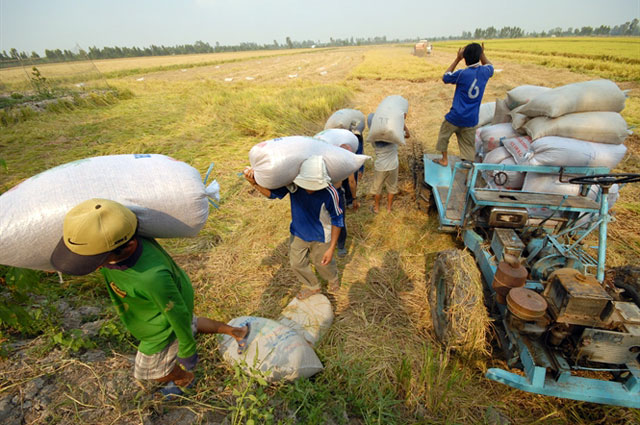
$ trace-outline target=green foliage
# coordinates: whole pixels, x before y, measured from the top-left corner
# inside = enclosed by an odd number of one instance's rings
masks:
[[[63,348],[69,349],[74,352],[78,352],[82,349],[88,349],[93,348],[96,346],[94,342],[87,338],[83,337],[81,330],[77,329],[72,330],[68,332],[60,331],[52,336],[52,341],[57,345]]]
[[[6,330],[10,332],[18,332],[32,335],[40,331],[43,323],[39,320],[42,314],[41,310],[36,308],[28,309],[27,306],[30,300],[28,292],[39,292],[39,285],[42,278],[42,273],[37,271],[26,269],[4,266],[0,266],[0,330]]]
[[[236,364],[233,369],[235,374],[226,382],[227,386],[233,388],[232,394],[235,399],[235,404],[230,406],[231,420],[231,425],[247,424],[245,425],[268,424],[274,423],[274,407],[270,405],[270,396],[267,392],[268,388],[268,384],[266,380],[267,374],[256,369],[252,369],[251,374],[246,374],[240,365]]]
[[[33,65],[30,79],[33,86],[38,94],[44,98],[49,98],[53,96],[46,77],[44,77],[36,66]]]

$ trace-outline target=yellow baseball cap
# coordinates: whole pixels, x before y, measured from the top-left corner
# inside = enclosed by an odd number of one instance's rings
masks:
[[[71,209],[66,215],[63,224],[63,236],[51,256],[51,262],[56,269],[64,273],[75,275],[85,275],[94,271],[104,263],[111,252],[131,240],[137,230],[137,217],[131,210],[119,203],[111,200],[95,198],[85,201]]]

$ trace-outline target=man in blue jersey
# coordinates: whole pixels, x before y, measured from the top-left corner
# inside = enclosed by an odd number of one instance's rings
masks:
[[[271,190],[261,186],[255,181],[253,168],[246,168],[243,175],[259,192],[270,199],[283,198],[288,194],[290,198],[292,220],[290,226],[289,256],[292,269],[302,284],[301,291],[296,295],[300,300],[321,292],[320,284],[310,264],[313,264],[320,276],[328,282],[328,292],[337,292],[340,287],[337,266],[333,256],[341,229],[344,225],[344,214],[339,205],[338,191],[331,184],[323,158],[319,156],[312,156],[303,162],[298,175],[292,185]]]
[[[485,88],[488,81],[493,75],[494,71],[493,66],[484,53],[484,44],[471,43],[464,47],[459,49],[456,58],[443,75],[443,83],[448,84],[455,84],[456,86],[452,107],[443,120],[435,149],[442,152],[442,158],[433,161],[443,166],[448,166],[447,152],[450,136],[455,133],[457,137],[461,158],[464,160],[473,161],[475,157],[475,147],[474,140],[476,127],[478,123],[479,110]],[[464,58],[467,68],[453,72],[457,65]]]

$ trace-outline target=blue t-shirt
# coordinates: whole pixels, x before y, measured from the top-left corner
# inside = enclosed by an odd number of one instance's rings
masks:
[[[290,195],[292,221],[290,225],[290,231],[293,235],[298,237],[307,242],[311,242],[315,241],[325,243],[331,241],[331,226],[344,227],[344,215],[342,210],[339,205],[339,196],[335,187],[330,184],[327,188],[310,193],[303,189],[298,187],[293,193],[286,187],[271,190],[270,198],[282,198],[288,194]]]
[[[489,64],[485,65],[476,64],[454,72],[448,72],[443,75],[443,82],[449,84],[456,84],[456,87],[452,107],[445,117],[446,120],[452,124],[459,127],[474,127],[478,124],[479,110],[485,88],[488,81],[494,72],[493,66]]]

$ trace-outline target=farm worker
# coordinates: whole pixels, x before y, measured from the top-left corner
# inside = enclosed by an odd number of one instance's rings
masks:
[[[250,329],[248,325],[243,327],[232,327],[220,322],[194,315],[194,293],[189,277],[154,239],[137,235],[138,219],[132,211],[119,203],[104,199],[90,199],[74,207],[66,215],[63,223],[62,236],[51,257],[51,262],[58,271],[73,275],[86,275],[99,268],[104,278],[110,297],[121,320],[134,337],[140,341],[135,361],[134,375],[138,379],[147,379],[166,384],[160,391],[165,395],[182,394],[184,388],[194,384],[194,375],[191,371],[198,361],[194,333],[223,333],[234,337],[238,343],[238,350],[243,351],[246,347]]]
[[[456,57],[443,76],[443,83],[456,85],[452,106],[442,122],[435,150],[442,152],[442,158],[433,161],[442,166],[448,165],[447,151],[450,137],[455,133],[457,137],[461,158],[464,160],[473,161],[475,157],[475,145],[474,140],[476,127],[478,123],[480,105],[487,82],[494,72],[493,66],[484,53],[484,44],[472,43],[458,50]],[[457,65],[464,58],[467,68],[453,72]]]
[[[387,190],[387,211],[391,213],[394,195],[398,193],[398,172],[399,168],[398,149],[398,144],[381,141],[372,141],[375,153],[374,172],[374,181],[370,193],[374,195],[374,202],[373,209],[374,213],[378,213],[382,195],[383,185]],[[405,123],[404,128],[404,137],[409,139],[410,135]],[[368,115],[368,122],[370,128],[374,113]]]
[[[346,242],[347,235],[346,216],[346,210],[349,206],[349,200],[348,195],[352,196],[351,203],[354,210],[359,209],[359,203],[357,199],[357,176],[359,169],[342,181],[333,186],[338,190],[339,198],[339,205],[345,214],[344,225],[341,229],[337,244],[337,253],[338,257],[344,257],[347,255]],[[325,134],[329,132],[333,132],[331,137],[338,143],[342,143],[340,147],[353,153],[353,145],[356,145],[358,150],[362,153],[362,139],[350,131],[345,129],[328,129],[316,136],[323,139]]]
[[[311,156],[302,163],[300,170],[292,185],[270,190],[259,185],[254,178],[254,170],[248,166],[244,171],[244,178],[262,194],[270,199],[290,197],[292,221],[290,225],[289,260],[294,273],[301,283],[301,289],[296,296],[300,300],[321,292],[321,287],[311,265],[313,264],[320,276],[328,282],[328,292],[337,292],[340,287],[337,265],[333,256],[341,229],[344,225],[344,214],[339,205],[338,191],[332,185],[322,156]]]

